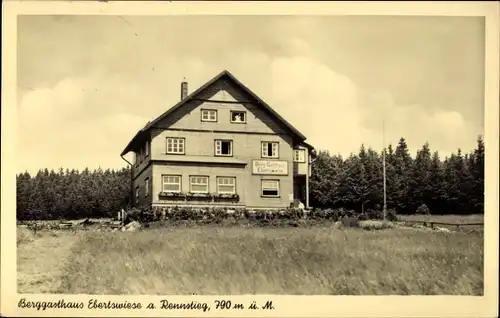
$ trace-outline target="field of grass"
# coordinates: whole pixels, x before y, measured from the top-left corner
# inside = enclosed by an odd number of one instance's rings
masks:
[[[480,223],[484,222],[484,215],[479,214],[475,215],[471,215],[399,215],[400,220],[405,221],[422,221],[450,223],[458,223],[462,224],[467,223]]]
[[[289,294],[377,295],[433,294],[450,295],[483,295],[483,235],[482,231],[445,233],[423,229],[395,228],[376,231],[367,231],[359,229],[337,229],[333,227],[293,228],[247,228],[202,226],[204,227],[151,229],[137,232],[84,232],[72,233],[60,232],[55,236],[49,232],[37,232],[37,237],[18,243],[18,292],[114,294]]]

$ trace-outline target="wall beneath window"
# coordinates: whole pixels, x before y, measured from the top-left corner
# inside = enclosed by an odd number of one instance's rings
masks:
[[[149,193],[147,197],[145,197],[145,182],[146,178],[151,178],[149,179],[152,180],[153,174],[153,170],[151,164],[144,169],[140,173],[132,182],[133,186],[133,191],[132,196],[133,194],[134,205],[150,204],[151,202],[151,182],[150,180],[150,186]],[[138,202],[135,201],[135,190],[136,186],[139,186],[139,189],[140,193]]]

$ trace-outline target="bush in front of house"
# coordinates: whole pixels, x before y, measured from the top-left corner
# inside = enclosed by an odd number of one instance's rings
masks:
[[[173,206],[174,207],[151,207],[133,208],[127,212],[127,219],[126,223],[134,220],[147,223],[163,220],[162,223],[174,225],[175,224],[214,224],[223,226],[236,225],[242,226],[275,227],[294,227],[327,224],[334,222],[338,222],[344,227],[359,227],[359,221],[376,220],[383,220],[383,212],[376,210],[367,210],[364,214],[356,213],[355,211],[342,208],[332,209],[318,209],[306,210],[295,208],[256,210],[237,208],[232,209],[219,207],[202,208]],[[386,215],[388,222],[397,219],[394,212],[388,210]]]
[[[418,208],[417,207],[416,214],[421,215],[429,215],[431,214],[429,209],[426,204],[421,204]]]

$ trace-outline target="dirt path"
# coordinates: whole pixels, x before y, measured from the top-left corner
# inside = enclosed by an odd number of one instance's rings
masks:
[[[49,232],[40,233],[39,232],[33,241],[24,243],[18,246],[17,251],[17,280],[19,293],[52,293],[56,292],[60,284],[60,279],[67,262],[70,256],[73,245],[81,239],[83,233],[62,233],[55,236]]]

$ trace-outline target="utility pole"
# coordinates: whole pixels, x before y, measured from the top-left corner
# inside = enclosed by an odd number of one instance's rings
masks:
[[[387,210],[386,197],[386,160],[385,135],[385,123],[383,119],[382,126],[382,133],[383,153],[382,161],[383,167],[383,216],[384,222],[386,219]]]

